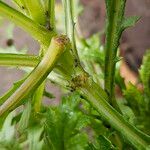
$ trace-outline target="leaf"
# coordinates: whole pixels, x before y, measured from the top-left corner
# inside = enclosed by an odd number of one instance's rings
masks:
[[[16,135],[15,126],[16,125],[12,124],[13,117],[14,118],[16,114],[16,112],[14,111],[10,113],[5,120],[5,121],[2,128],[0,132],[0,146],[1,150],[9,150],[13,149],[17,150],[21,150],[21,148],[17,140],[16,139]]]
[[[140,17],[136,16],[130,16],[132,17],[124,18],[122,25],[122,30],[123,30],[129,27],[132,27],[139,21]]]
[[[45,96],[50,99],[55,98],[55,96],[51,93],[45,90],[44,89],[44,94],[43,92],[44,96]]]
[[[133,108],[126,105],[127,102],[123,99],[119,99],[118,102],[120,109],[125,119],[129,121],[131,124],[135,125],[136,118],[134,113],[132,109]]]
[[[114,148],[110,141],[104,136],[100,135],[100,136],[95,139],[97,140],[94,140],[94,143],[89,143],[89,145],[86,150],[110,150],[114,149]]]
[[[89,108],[82,106],[83,105],[82,100],[78,94],[79,93],[74,93],[62,98],[62,102],[58,107],[50,108],[46,114],[45,131],[45,141],[50,149],[55,150],[63,149],[68,150],[87,150],[91,148],[92,147],[96,149],[97,150],[103,149],[104,147],[109,149],[108,145],[112,146],[111,142],[107,139],[111,134],[111,133],[103,124],[101,120],[98,120],[92,117],[92,115],[88,114],[85,113],[89,113]],[[106,137],[100,137],[104,135]]]
[[[104,66],[104,58],[105,54],[104,51],[104,47],[101,45],[100,40],[100,35],[98,34],[96,34],[94,35],[89,38],[85,40],[86,39],[80,39],[79,43],[78,44],[78,48],[80,49],[79,54],[80,52],[80,57],[83,62],[86,61],[91,62],[98,63],[103,70]]]
[[[126,87],[124,79],[120,74],[120,72],[119,68],[116,67],[115,80],[116,83],[119,87],[121,91],[125,90],[126,88]]]
[[[32,127],[29,129],[28,130],[27,139],[26,141],[22,143],[22,147],[26,147],[27,146],[29,150],[42,150],[44,145],[44,143],[43,139],[41,139],[42,134],[43,132],[43,128],[41,128],[41,127],[37,125],[37,126]]]
[[[49,146],[51,149],[58,150],[56,149],[75,150],[77,149],[84,150],[88,143],[88,137],[84,130],[83,131],[84,127],[88,124],[88,122],[84,117],[80,111],[78,111],[79,101],[80,103],[79,96],[80,95],[73,94],[72,96],[68,96],[64,98],[63,99],[62,104],[59,105],[61,106],[52,109],[52,108],[49,109],[46,115],[45,130],[45,139],[48,144],[49,142]]]
[[[99,146],[99,150],[110,150],[112,146],[111,147],[111,142],[106,138],[103,136],[99,136],[98,139],[100,148]]]
[[[21,133],[25,132],[25,131],[27,128],[29,124],[31,112],[31,107],[32,109],[31,104],[31,102],[28,101],[25,106],[25,108],[23,112],[20,120],[18,124],[18,131]]]
[[[129,105],[133,110],[136,116],[141,115],[144,113],[145,109],[147,106],[147,104],[144,99],[143,95],[134,85],[130,83],[127,88],[123,93],[125,97],[128,102]]]
[[[146,53],[146,55],[144,56],[142,65],[140,71],[140,76],[144,85],[144,89],[149,99],[149,104],[150,102],[150,51],[149,49]]]

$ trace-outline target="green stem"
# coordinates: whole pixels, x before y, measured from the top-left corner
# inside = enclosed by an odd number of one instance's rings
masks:
[[[51,29],[55,31],[56,30],[55,23],[55,0],[50,0],[49,3],[49,7],[50,21],[50,25]]]
[[[76,45],[75,34],[75,24],[74,20],[75,16],[74,11],[74,3],[76,3],[72,0],[63,0],[63,3],[65,15],[65,21],[66,33],[67,35],[70,39],[72,44],[73,52],[74,56],[77,61],[77,64],[80,65],[80,62],[77,49]]]
[[[41,110],[42,103],[44,91],[45,89],[45,83],[46,83],[44,80],[43,82],[36,90],[33,96],[34,107],[34,111],[37,113],[39,113]]]
[[[33,97],[34,105],[34,109],[36,113],[40,112],[42,104],[43,97],[45,88],[46,81],[43,81],[43,82],[34,93]],[[54,31],[56,31],[55,20],[55,0],[49,0],[48,4],[46,5],[48,5],[49,19],[50,29]]]
[[[48,75],[52,70],[56,63],[56,62],[62,54],[68,45],[69,41],[65,36],[63,36],[53,37],[51,43],[47,52],[44,56],[40,63],[35,68],[21,85],[0,107],[0,116],[2,115],[13,107],[15,106],[32,91],[39,87],[40,84],[45,80]]]
[[[68,14],[67,11],[68,13],[67,8],[67,1],[66,0],[62,0],[64,12],[64,15],[65,19],[64,17],[65,23],[65,31],[67,36],[68,34],[68,20],[67,22],[68,18]]]
[[[34,67],[39,63],[40,59],[40,58],[41,57],[32,55],[16,54],[10,54],[6,53],[5,55],[5,53],[1,53],[0,56],[0,66],[15,66],[19,67],[20,65],[20,67],[24,66],[29,67]]]
[[[25,0],[24,3],[25,3],[25,7],[26,7],[30,15],[34,21],[44,26],[46,25],[46,16],[44,8],[40,0]]]
[[[69,8],[67,9],[71,10],[69,12],[69,16],[70,20],[69,18],[70,22],[70,31],[71,37],[72,45],[76,59],[78,60],[78,63],[80,63],[80,62],[77,49],[75,35],[75,20],[74,22],[75,18],[74,10],[75,12],[74,7],[74,5],[75,1],[71,0],[68,1],[68,6]]]
[[[51,38],[55,35],[56,35],[56,33],[52,31],[50,31],[45,28],[24,15],[24,14],[21,13],[4,3],[5,2],[0,1],[0,15],[3,16],[4,16],[16,24],[29,33],[37,40],[43,45],[44,45],[46,49],[47,48],[50,42]]]
[[[90,79],[87,80],[89,81],[86,81],[84,86],[81,86],[78,90],[81,95],[87,99],[87,100],[99,113],[103,120],[107,121],[111,126],[122,134],[130,144],[131,144],[137,149],[141,150],[145,150],[148,146],[150,143],[150,137],[145,135],[133,126],[126,120],[124,119],[122,115],[120,115],[107,101],[105,96],[104,98],[100,91],[102,90],[97,84]]]
[[[105,89],[110,98],[110,103],[113,105],[115,105],[113,101],[114,99],[114,83],[115,71],[116,59],[116,55],[119,44],[119,40],[121,36],[121,27],[124,14],[125,0],[115,0],[111,1],[105,0],[106,1],[107,15],[107,25],[106,36],[105,53]]]

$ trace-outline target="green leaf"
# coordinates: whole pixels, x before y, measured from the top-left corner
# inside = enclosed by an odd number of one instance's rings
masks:
[[[144,85],[144,89],[149,99],[149,103],[150,101],[150,51],[149,49],[146,53],[146,55],[144,56],[142,65],[140,71],[140,76]]]
[[[58,107],[50,108],[46,114],[45,131],[45,140],[48,145],[50,149],[55,150],[63,149],[68,150],[86,150],[91,148],[92,147],[96,149],[97,150],[105,148],[113,147],[111,143],[107,138],[111,135],[111,133],[103,124],[101,120],[98,120],[89,115],[86,114],[89,110],[89,108],[86,109],[83,105],[82,100],[78,94],[79,93],[74,93],[72,94],[67,96],[62,99],[62,102]],[[101,137],[104,135],[106,137]]]
[[[3,150],[9,150],[13,149],[17,150],[21,150],[21,148],[18,141],[17,142],[16,137],[15,124],[12,124],[12,121],[16,114],[16,112],[11,112],[7,117],[5,120],[5,121],[1,130],[0,131],[0,149]]]
[[[116,83],[119,87],[121,91],[125,90],[126,88],[126,87],[124,79],[120,74],[120,69],[116,67],[115,80]]]
[[[141,115],[143,114],[147,106],[147,104],[144,99],[143,95],[134,85],[130,83],[127,88],[128,89],[124,90],[124,93],[123,93],[125,97],[128,102],[129,105],[133,110],[136,116]]]
[[[55,98],[56,98],[53,94],[45,90],[44,89],[44,94],[43,92],[44,96],[45,96],[50,99]]]
[[[79,55],[82,62],[84,63],[85,69],[94,79],[94,76],[98,76],[96,77],[100,78],[100,76],[103,76],[104,64],[104,58],[105,54],[104,47],[101,45],[100,40],[100,34],[94,34],[94,35],[87,39],[80,39],[78,42]],[[95,72],[96,64],[99,71],[100,70],[97,74]]]
[[[122,30],[123,30],[129,27],[132,27],[139,21],[140,17],[136,16],[132,16],[130,17],[124,18],[123,22],[122,23]]]
[[[86,150],[110,150],[114,149],[113,146],[109,140],[104,136],[101,135],[95,139],[94,142],[95,143],[89,143],[89,145]]]
[[[103,136],[99,136],[98,139],[100,148],[99,146],[99,150],[110,150],[112,145],[111,144],[111,143],[108,139]]]
[[[131,124],[135,125],[135,122],[136,118],[134,113],[132,109],[132,107],[127,106],[126,102],[127,104],[127,101],[123,99],[119,99],[118,102],[120,109],[125,119],[129,121]]]
[[[30,121],[31,110],[32,106],[31,108],[31,102],[28,101],[25,106],[25,108],[23,112],[20,120],[18,124],[18,131],[21,133],[25,132],[25,130],[26,130],[28,126]]]
[[[44,144],[44,143],[43,139],[41,139],[43,131],[43,128],[42,128],[37,125],[37,126],[32,127],[28,129],[27,138],[27,140],[26,141],[22,143],[22,147],[27,147],[25,146],[29,147],[29,150],[43,150]]]
[[[49,142],[49,147],[53,150],[58,150],[62,149],[69,150],[75,150],[77,149],[84,150],[84,149],[88,144],[88,137],[84,130],[83,130],[88,123],[88,122],[85,115],[85,119],[84,116],[80,111],[76,111],[78,110],[80,100],[79,95],[73,94],[72,96],[68,96],[64,98],[62,104],[61,103],[59,107],[49,109],[49,110],[46,115],[45,130],[45,139],[48,144]]]

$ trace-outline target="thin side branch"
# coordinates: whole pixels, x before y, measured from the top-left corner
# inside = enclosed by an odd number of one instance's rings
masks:
[[[23,67],[34,67],[39,63],[41,58],[38,56],[31,55],[17,54],[10,54],[6,53],[5,55],[5,53],[1,53],[0,56],[0,66],[8,66]]]

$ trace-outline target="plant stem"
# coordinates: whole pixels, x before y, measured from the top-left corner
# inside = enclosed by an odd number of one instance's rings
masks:
[[[10,54],[6,53],[5,55],[5,53],[1,53],[0,56],[0,66],[18,66],[16,67],[22,66],[20,67],[24,66],[29,67],[34,67],[39,63],[40,59],[40,58],[41,57],[32,55],[16,54]]]
[[[68,3],[68,7],[70,8],[67,8],[71,11],[69,11],[70,29],[71,38],[70,38],[72,42],[72,45],[74,52],[75,55],[77,60],[78,60],[78,63],[80,63],[80,62],[77,49],[75,35],[75,20],[74,22],[75,18],[74,9],[74,3],[76,3],[72,0],[69,0]]]
[[[25,3],[25,7],[26,7],[30,15],[34,21],[44,26],[46,25],[46,16],[44,8],[42,5],[41,1],[39,0],[25,0],[24,3]]]
[[[46,81],[43,81],[43,82],[34,93],[33,97],[34,105],[34,109],[36,113],[40,112],[42,104],[43,97],[45,88]],[[50,30],[55,31],[56,31],[55,20],[55,0],[49,0],[47,6],[48,4],[48,12],[49,16],[48,14],[49,18]],[[44,53],[43,55],[45,55]]]
[[[68,18],[68,14],[67,11],[68,13],[67,8],[67,1],[66,0],[62,0],[64,12],[65,20],[65,31],[67,36],[68,34],[68,20],[67,22]]]
[[[34,107],[34,111],[37,113],[39,113],[41,110],[41,108],[43,97],[44,92],[45,88],[45,81],[43,81],[43,82],[36,90],[33,96]]]
[[[49,3],[49,7],[50,21],[50,25],[51,29],[55,31],[56,30],[55,21],[55,0],[50,0]]]
[[[121,30],[122,21],[124,16],[124,14],[125,0],[115,0],[111,1],[105,0],[106,4],[107,12],[107,25],[106,36],[105,53],[105,89],[110,98],[110,103],[113,105],[115,105],[113,99],[114,101],[114,83],[115,71],[116,59],[116,55],[119,44],[119,40],[121,36],[122,31]]]
[[[145,150],[149,144],[150,142],[150,137],[145,135],[133,126],[126,120],[107,102],[106,97],[102,97],[104,96],[99,91],[103,90],[91,79],[87,79],[89,80],[84,83],[86,84],[78,88],[79,93],[96,109],[102,118],[104,120],[108,122],[111,126],[122,134],[126,139],[131,144],[136,148],[141,150]]]
[[[24,14],[21,13],[4,3],[5,2],[0,1],[0,15],[3,16],[4,16],[19,26],[26,31],[32,35],[32,37],[33,37],[40,42],[40,44],[44,45],[47,50],[47,48],[48,46],[52,37],[55,35],[56,35],[56,33],[52,31],[50,31],[45,28],[24,15]]]
[[[73,52],[73,53],[78,65],[80,65],[80,62],[77,49],[76,45],[75,34],[75,24],[74,20],[75,16],[74,11],[74,3],[76,3],[72,0],[63,0],[63,3],[65,15],[65,23],[66,33],[67,35],[70,39],[72,44]]]
[[[68,38],[65,37],[67,36],[59,36],[52,38],[52,40],[48,50],[41,61],[30,74],[18,89],[0,106],[0,116],[2,115],[13,107],[15,106],[32,91],[36,89],[46,78],[48,75],[52,70],[55,65],[55,64],[59,58],[66,48],[68,46],[69,42]]]

